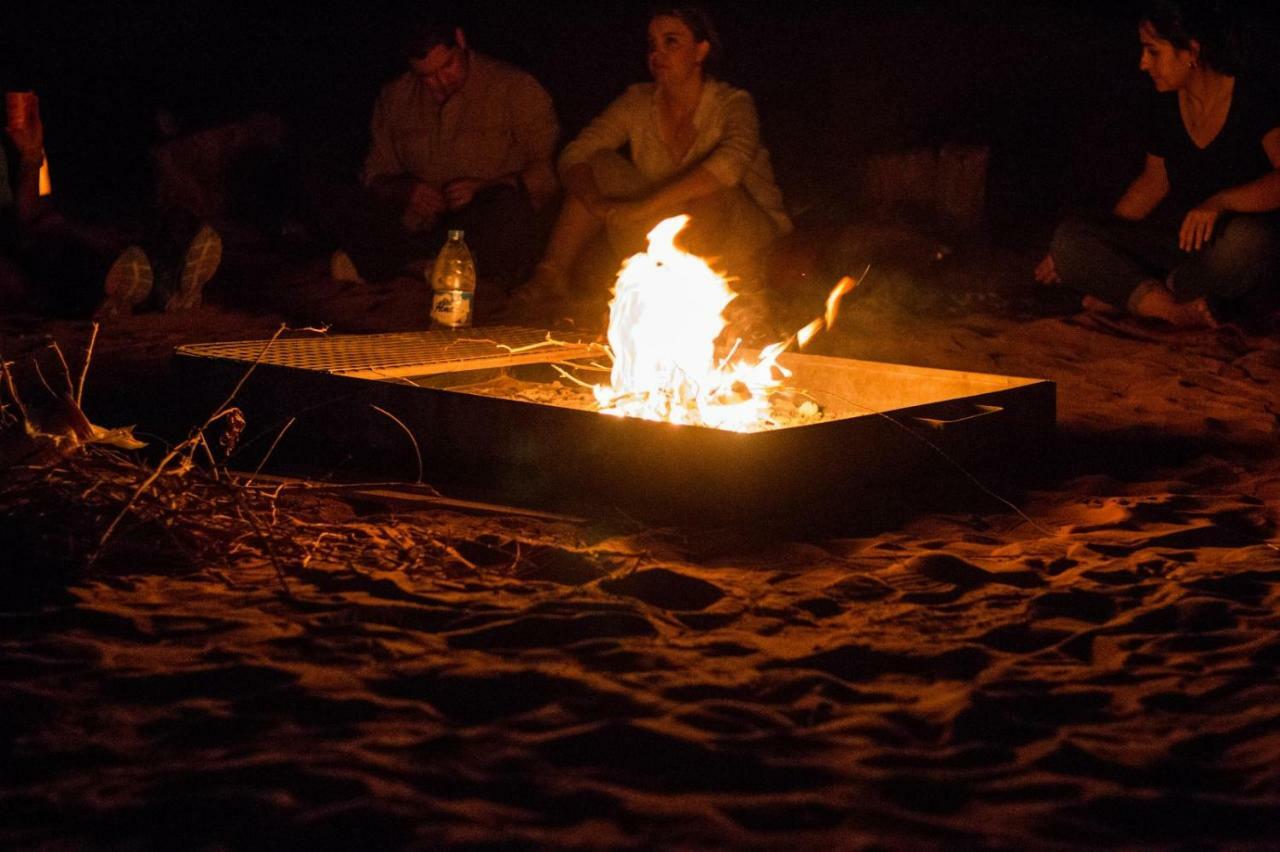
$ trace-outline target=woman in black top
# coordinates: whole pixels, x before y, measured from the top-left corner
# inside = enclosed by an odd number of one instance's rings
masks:
[[[1210,4],[1159,2],[1150,5],[1138,29],[1142,47],[1141,69],[1150,75],[1160,95],[1148,122],[1147,158],[1144,170],[1120,198],[1107,221],[1068,220],[1057,228],[1049,253],[1036,269],[1036,279],[1045,284],[1062,283],[1085,293],[1087,309],[1126,308],[1135,315],[1160,319],[1182,327],[1214,326],[1212,305],[1260,296],[1280,273],[1280,184],[1280,105],[1267,93],[1235,75],[1220,17],[1205,10]]]

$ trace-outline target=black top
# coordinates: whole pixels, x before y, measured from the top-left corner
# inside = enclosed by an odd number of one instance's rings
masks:
[[[1197,147],[1188,133],[1182,119],[1176,92],[1158,95],[1149,115],[1147,152],[1163,158],[1170,185],[1169,203],[1183,209],[1194,207],[1220,191],[1253,181],[1274,170],[1261,144],[1264,136],[1273,129],[1280,128],[1280,105],[1272,92],[1237,77],[1227,118],[1219,134],[1203,149]]]

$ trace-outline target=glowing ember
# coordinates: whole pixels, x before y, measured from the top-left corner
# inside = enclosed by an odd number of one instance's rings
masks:
[[[773,401],[789,373],[775,361],[793,340],[803,347],[816,333],[834,322],[838,300],[854,288],[855,281],[844,277],[827,299],[826,316],[810,323],[791,340],[770,344],[752,358],[741,357],[735,342],[729,357],[716,358],[716,342],[727,324],[722,312],[737,294],[704,260],[674,247],[674,239],[689,221],[686,215],[663,220],[648,235],[649,251],[632,256],[621,267],[611,304],[608,339],[613,359],[610,385],[594,387],[595,398],[605,413],[690,425],[701,425],[736,431],[752,431],[768,427]]]

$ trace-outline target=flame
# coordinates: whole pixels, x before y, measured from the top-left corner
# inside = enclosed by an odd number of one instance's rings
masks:
[[[768,427],[772,396],[790,374],[776,362],[793,341],[803,346],[835,320],[837,302],[857,284],[852,278],[843,278],[827,299],[825,316],[815,319],[789,340],[769,344],[752,358],[740,353],[741,340],[735,342],[727,357],[716,358],[716,344],[727,324],[722,312],[738,294],[702,259],[675,247],[674,238],[688,224],[689,216],[676,216],[662,221],[648,233],[648,250],[626,260],[620,270],[610,306],[608,339],[613,361],[609,386],[596,385],[593,392],[604,413],[690,425],[700,425],[735,431],[752,431]]]
[[[47,155],[42,161],[38,176],[38,194],[41,198],[52,194],[52,186]]]
[[[821,317],[814,320],[800,330],[796,336],[798,346],[802,348],[808,344],[808,342],[822,330],[824,326],[824,321]]]
[[[853,278],[845,275],[836,285],[827,297],[824,318],[825,326],[829,329],[833,326],[838,313],[839,301],[857,285]]]

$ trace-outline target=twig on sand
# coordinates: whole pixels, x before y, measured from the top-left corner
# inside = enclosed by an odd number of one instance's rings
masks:
[[[286,432],[296,423],[298,417],[294,416],[289,419],[284,426],[278,433],[266,453],[253,472],[243,484],[246,488],[252,486],[255,479],[261,472]]]
[[[399,426],[408,437],[414,449],[417,463],[417,478],[414,484],[423,484],[424,469],[422,455],[416,438],[411,430],[397,417],[386,410],[376,405],[371,405],[370,407],[389,418]]]
[[[96,563],[106,545],[123,519],[140,499],[168,469],[170,464],[185,456],[185,467],[191,466],[191,454],[204,441],[203,434],[212,424],[228,414],[230,405],[270,348],[287,328],[283,323],[266,343],[253,362],[241,377],[230,394],[192,435],[172,448],[160,461],[150,475],[141,482],[101,535],[96,552],[89,558],[90,565]]]
[[[221,477],[219,471],[219,466],[216,458],[203,433],[199,433],[197,441],[197,447],[203,451],[204,455],[208,462],[210,474],[215,481],[220,481]]]
[[[267,353],[279,337],[288,329],[286,325],[282,324],[264,345],[254,360],[246,370],[223,403],[214,410],[206,421],[197,431],[202,432],[218,419],[225,415],[226,411],[250,377],[265,357]]]
[[[97,551],[90,557],[89,564],[93,565],[101,555],[106,545],[120,523],[143,494],[148,491],[160,476],[165,473],[170,463],[187,451],[191,443],[190,438],[170,450],[155,468],[134,490],[132,494],[113,519],[99,538]]]
[[[53,350],[59,361],[62,367],[64,376],[67,386],[67,394],[74,397],[75,389],[72,383],[70,368],[64,356],[58,343],[55,341],[50,344],[49,348]]]
[[[35,358],[32,358],[31,363],[38,379],[51,397],[57,398],[57,394],[52,388],[44,375],[39,363]]]
[[[294,597],[288,584],[283,566],[277,555],[272,539],[267,533],[256,513],[244,503],[241,492],[235,494],[240,504],[241,517],[249,523],[254,530],[266,553],[268,559],[275,571],[278,580],[286,597]]]
[[[248,376],[246,372],[229,395],[196,430],[152,464],[143,463],[100,442],[77,443],[75,453],[59,453],[38,464],[11,468],[0,479],[0,506],[15,508],[33,526],[32,552],[75,570],[103,565],[108,557],[125,571],[140,563],[151,567],[173,565],[229,579],[218,571],[234,564],[255,568],[270,565],[285,597],[293,600],[298,583],[323,580],[301,571],[322,562],[327,570],[359,570],[360,565],[399,566],[405,571],[423,564],[448,573],[485,571],[457,546],[463,540],[419,518],[388,516],[378,522],[331,520],[323,512],[325,497],[311,496],[316,488],[300,487],[297,501],[286,494],[285,483],[259,484],[256,471],[244,481],[229,473],[208,439],[208,430],[239,414],[234,403]],[[13,423],[26,413],[10,363],[0,360],[0,395],[13,398],[0,403],[0,414]],[[420,484],[423,472],[422,456],[416,438],[401,420],[383,409],[377,409],[408,433],[418,457]],[[292,419],[279,431],[267,455],[272,453],[296,419]],[[74,408],[76,389],[60,397]],[[263,362],[269,342],[253,365]],[[124,528],[139,531],[137,536],[124,535]]]
[[[75,399],[77,406],[82,405],[83,390],[86,382],[88,370],[90,365],[99,329],[99,324],[95,321],[92,325],[91,335],[87,346],[81,371],[75,391]]]
[[[0,371],[3,375],[4,381],[7,387],[9,394],[23,421],[29,421],[28,412],[17,390],[10,367],[12,362],[0,358]]]

